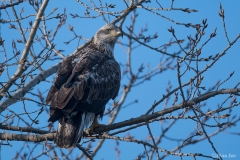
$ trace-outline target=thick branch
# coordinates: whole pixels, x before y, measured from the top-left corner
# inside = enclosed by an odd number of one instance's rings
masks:
[[[76,144],[76,147],[80,149],[90,160],[93,160],[91,156],[80,144]]]
[[[140,0],[138,3],[134,4],[133,4],[128,8],[124,11],[124,13],[113,21],[112,20],[112,24],[116,24],[118,22],[122,19],[124,18],[131,12],[135,9],[136,9],[138,5],[140,5],[146,1],[144,0]]]
[[[0,134],[0,139],[3,140],[9,140],[13,141],[11,140],[22,141],[38,142],[47,141],[45,140],[52,141],[53,141],[55,133],[54,135],[54,133],[50,133],[41,135],[29,135],[17,134],[1,133]]]
[[[2,7],[1,5],[0,10],[3,9],[5,9],[19,4],[24,2],[24,0],[18,0],[20,1],[10,4],[3,5],[2,3]]]
[[[206,100],[217,95],[222,94],[235,94],[239,92],[240,92],[240,88],[235,88],[237,89],[224,89],[206,93],[190,101],[185,102],[184,104],[182,103],[181,103],[170,108],[165,109],[161,111],[148,115],[143,115],[139,117],[135,118],[132,118],[128,120],[110,125],[101,127],[95,129],[94,132],[98,134],[98,133],[102,133],[107,131],[116,129],[132,125],[137,124],[151,120],[169,113],[171,113],[184,107],[189,107],[198,103]]]
[[[20,127],[16,126],[2,125],[0,123],[0,129],[12,130],[13,131],[28,132],[36,133],[41,134],[46,134],[50,132],[47,131],[38,129],[30,127]]]

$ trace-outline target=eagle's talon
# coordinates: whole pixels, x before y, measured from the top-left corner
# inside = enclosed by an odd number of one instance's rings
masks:
[[[98,121],[97,117],[95,117],[93,122],[91,126],[83,132],[85,133],[83,134],[89,135],[94,134],[94,130],[97,128],[104,126],[107,126],[103,124],[99,124]]]

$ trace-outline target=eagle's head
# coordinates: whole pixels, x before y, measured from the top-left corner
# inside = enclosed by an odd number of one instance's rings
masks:
[[[121,29],[116,26],[112,24],[107,24],[98,30],[94,37],[93,42],[100,50],[103,50],[109,53],[113,54],[114,45],[116,42],[119,36],[122,36],[122,32]]]

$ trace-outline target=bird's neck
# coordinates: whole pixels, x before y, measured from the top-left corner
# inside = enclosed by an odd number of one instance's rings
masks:
[[[98,49],[100,52],[109,54],[113,56],[114,48],[114,44],[108,43],[94,42],[94,44],[97,50]]]

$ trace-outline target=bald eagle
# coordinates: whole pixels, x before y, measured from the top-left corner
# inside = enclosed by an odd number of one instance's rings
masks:
[[[50,105],[50,115],[49,122],[54,122],[58,120],[59,123],[54,141],[57,146],[61,148],[67,148],[74,147],[81,139],[84,129],[86,129],[88,125],[91,125],[90,130],[91,132],[95,128],[101,126],[97,120],[97,116],[102,117],[105,109],[105,106],[110,99],[114,99],[118,94],[120,83],[121,74],[119,65],[116,61],[113,53],[115,44],[118,38],[122,33],[119,28],[112,24],[107,24],[98,30],[93,39],[92,43],[75,54],[71,55],[64,59],[56,75],[52,86],[47,96],[46,103]]]

